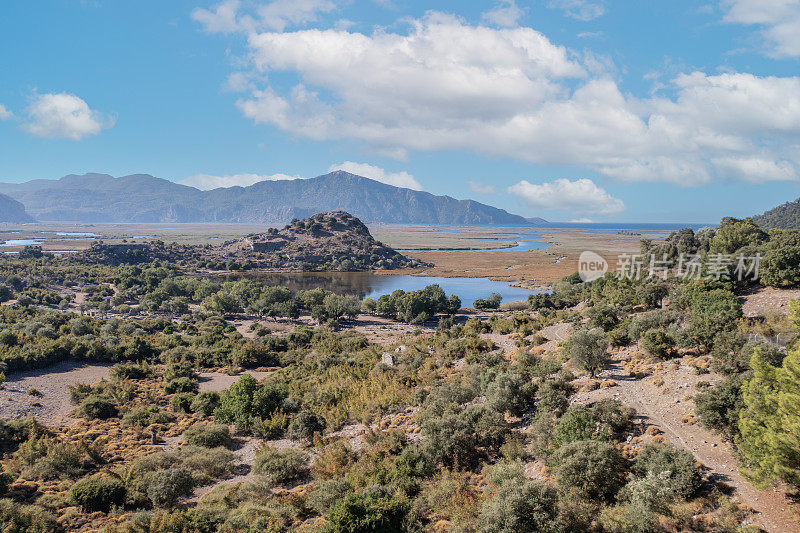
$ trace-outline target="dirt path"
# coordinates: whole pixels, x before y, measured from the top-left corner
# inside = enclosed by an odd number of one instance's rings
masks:
[[[74,408],[69,395],[68,387],[80,382],[91,384],[108,377],[110,373],[110,365],[88,364],[72,361],[64,361],[46,368],[14,373],[8,376],[0,393],[0,418],[13,419],[34,416],[44,423],[49,424],[63,423]],[[41,392],[41,397],[33,396],[27,393],[31,388]]]
[[[718,435],[697,424],[683,422],[685,416],[694,412],[694,405],[689,397],[696,392],[696,386],[699,381],[715,381],[708,374],[697,376],[686,364],[675,367],[671,364],[657,375],[664,380],[664,385],[658,386],[652,377],[641,379],[632,379],[622,368],[616,359],[600,377],[616,381],[618,386],[611,388],[579,393],[573,398],[575,403],[589,403],[607,397],[616,398],[634,408],[645,423],[658,426],[667,440],[688,450],[711,471],[711,476],[734,487],[739,498],[742,502],[757,512],[755,522],[767,531],[779,533],[800,532],[800,522],[790,509],[784,495],[777,489],[757,490],[739,474],[737,459],[731,446]]]

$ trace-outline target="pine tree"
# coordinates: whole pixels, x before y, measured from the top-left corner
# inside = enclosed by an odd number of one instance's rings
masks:
[[[757,349],[751,359],[753,376],[743,387],[744,407],[739,416],[739,427],[741,435],[737,443],[752,470],[753,478],[762,482],[780,480],[800,487],[800,348],[794,348],[787,356],[779,369],[768,364]]]

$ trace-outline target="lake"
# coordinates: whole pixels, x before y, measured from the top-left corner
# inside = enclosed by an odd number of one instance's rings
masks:
[[[500,293],[504,302],[526,300],[529,295],[540,292],[512,286],[506,282],[490,280],[486,278],[449,278],[434,276],[392,275],[379,275],[369,272],[289,272],[285,273],[265,272],[254,273],[234,274],[215,277],[219,280],[253,279],[272,285],[285,285],[294,291],[312,289],[318,287],[338,293],[352,295],[361,298],[376,298],[384,294],[389,294],[398,289],[409,291],[422,289],[431,284],[438,284],[448,295],[455,294],[459,296],[463,306],[471,307],[474,300],[488,297],[492,292]]]

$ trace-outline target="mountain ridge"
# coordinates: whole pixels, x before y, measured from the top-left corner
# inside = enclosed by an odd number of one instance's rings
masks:
[[[316,213],[343,210],[369,223],[489,225],[499,224],[520,225],[531,224],[524,217],[472,200],[461,200],[393,186],[343,171],[336,171],[309,179],[264,181],[245,187],[219,188],[205,191],[146,174],[134,174],[116,178],[107,174],[89,173],[81,175],[69,174],[57,180],[35,180],[18,184],[0,183],[0,192],[22,202],[31,214],[40,220],[72,222],[223,223],[284,223],[296,218],[305,218]]]

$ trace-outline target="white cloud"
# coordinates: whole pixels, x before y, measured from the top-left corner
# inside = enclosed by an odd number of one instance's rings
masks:
[[[768,54],[777,57],[800,57],[800,0],[722,0],[721,5],[726,10],[724,21],[731,23],[747,25],[755,25],[761,28],[760,33],[768,48]]]
[[[219,188],[225,188],[237,186],[246,187],[262,181],[273,181],[303,179],[299,176],[292,176],[284,174],[263,175],[252,173],[245,173],[241,174],[219,176],[206,174],[199,174],[191,176],[179,182],[180,184],[196,188],[202,190],[211,190]]]
[[[522,198],[526,204],[533,208],[545,210],[567,210],[579,214],[617,215],[626,209],[622,200],[613,197],[606,191],[598,186],[590,179],[583,178],[572,181],[561,178],[553,181],[540,184],[533,184],[527,181],[523,180],[508,188],[508,192]]]
[[[205,31],[212,33],[231,33],[254,27],[254,21],[249,17],[243,20],[238,17],[238,13],[240,6],[239,0],[228,0],[218,4],[211,10],[201,8],[197,8],[191,13],[192,19],[203,25]]]
[[[4,106],[5,105],[0,104],[0,121],[4,121],[13,118],[14,114]]]
[[[257,5],[249,13],[239,0],[226,0],[216,5],[211,9],[196,8],[192,13],[192,18],[203,26],[204,30],[210,33],[232,33],[241,31],[248,32],[267,30],[283,31],[286,27],[305,24],[316,21],[320,14],[332,12],[336,9],[336,4],[330,0],[277,0]]]
[[[563,11],[565,15],[582,21],[589,21],[597,18],[605,14],[606,10],[604,0],[549,0],[547,6],[552,9],[559,9]]]
[[[518,25],[518,21],[524,14],[523,10],[516,5],[515,0],[501,0],[495,4],[495,8],[482,14],[482,20],[491,24],[502,27],[514,27]]]
[[[800,178],[800,77],[765,77],[733,72],[714,75],[698,72],[677,75],[664,84],[659,97],[639,98],[623,93],[609,73],[615,71],[605,58],[589,54],[575,55],[529,27],[495,28],[470,24],[453,16],[431,12],[421,19],[411,21],[408,33],[393,33],[381,28],[370,34],[331,29],[252,33],[249,37],[250,81],[259,85],[236,103],[244,115],[258,123],[269,124],[296,136],[317,140],[358,139],[379,153],[402,159],[411,151],[465,150],[494,156],[513,157],[539,164],[580,166],[621,181],[661,181],[693,186],[716,180],[735,179],[757,182]],[[286,91],[268,85],[272,72],[293,72],[300,82]]]
[[[102,130],[114,126],[115,119],[91,109],[85,101],[75,95],[67,93],[48,93],[34,96],[31,103],[27,109],[28,119],[23,128],[33,136],[45,138],[63,138],[75,140],[79,140],[85,137],[98,134]]]
[[[340,170],[371,179],[390,185],[416,190],[422,190],[421,184],[410,174],[404,171],[396,173],[387,172],[382,168],[369,164],[346,161],[332,166],[327,170],[330,172]]]
[[[494,186],[485,184],[481,182],[469,181],[468,186],[470,191],[480,194],[492,194],[496,190]]]

